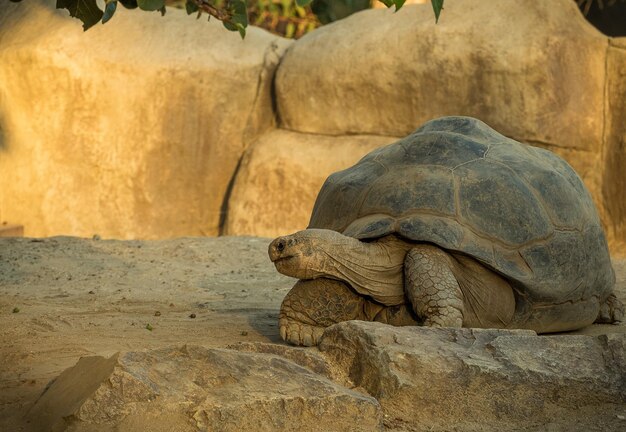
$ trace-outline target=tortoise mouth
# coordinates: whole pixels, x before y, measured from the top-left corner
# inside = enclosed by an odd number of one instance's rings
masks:
[[[278,272],[287,276],[301,278],[302,275],[300,269],[299,263],[297,262],[298,256],[296,255],[290,255],[288,256],[280,256],[273,260],[275,267]]]
[[[293,258],[295,258],[295,255],[286,255],[282,256],[278,255],[280,256],[274,256],[270,257],[271,261],[275,264],[287,261]]]

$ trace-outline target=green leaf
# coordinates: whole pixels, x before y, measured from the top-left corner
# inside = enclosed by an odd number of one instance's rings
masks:
[[[296,5],[300,7],[303,7],[311,3],[313,1],[311,0],[296,0]]]
[[[336,21],[344,18],[358,11],[370,8],[371,2],[370,0],[316,0],[311,5],[313,12],[323,24]],[[392,5],[393,1],[389,4]]]
[[[113,16],[116,10],[117,4],[117,0],[107,0],[105,8],[104,14],[101,20],[103,24],[109,21]]]
[[[404,4],[406,0],[396,0],[394,1],[395,7],[395,12],[399,11],[402,7]]]
[[[192,14],[198,11],[198,7],[197,2],[196,4],[194,0],[187,0],[185,6],[186,11],[188,15]]]
[[[404,4],[406,0],[378,0],[383,3],[389,8],[392,6],[395,6],[395,11],[397,12]]]
[[[137,2],[136,0],[119,0],[119,1],[125,8],[130,9],[134,9],[138,7]]]
[[[224,21],[223,26],[227,29],[231,31],[238,31],[242,39],[246,38],[245,37],[246,31],[246,27],[239,23],[228,22]]]
[[[237,29],[242,39],[244,39],[246,34],[246,27],[241,24],[238,23],[237,25],[236,23]]]
[[[438,21],[441,11],[443,7],[444,0],[431,0],[432,5],[434,12],[436,20],[436,24]]]
[[[246,28],[248,25],[247,7],[246,0],[233,0],[229,11],[231,15],[231,20],[223,22],[224,27],[231,31],[238,31],[243,39],[246,33]]]
[[[242,24],[245,28],[248,24],[247,5],[246,0],[233,0],[233,8],[232,21],[236,24]]]
[[[85,31],[100,21],[104,13],[97,5],[96,0],[57,0],[56,7],[58,9],[64,8],[68,10],[71,16],[80,19],[83,23],[83,27]]]
[[[154,11],[159,10],[164,7],[165,3],[165,0],[137,0],[137,3],[140,9],[147,11]]]

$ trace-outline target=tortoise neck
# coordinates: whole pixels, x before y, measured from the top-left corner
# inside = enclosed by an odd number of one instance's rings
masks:
[[[412,245],[391,235],[372,242],[364,242],[348,237],[336,245],[323,263],[323,272],[331,278],[341,280],[347,283],[356,291],[361,294],[370,296],[375,300],[386,305],[396,305],[404,302],[403,271],[403,264],[406,253]]]

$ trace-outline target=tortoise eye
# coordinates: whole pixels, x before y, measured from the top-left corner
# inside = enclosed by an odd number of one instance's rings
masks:
[[[284,251],[285,247],[285,242],[281,240],[276,244],[276,248],[278,252],[280,252]]]

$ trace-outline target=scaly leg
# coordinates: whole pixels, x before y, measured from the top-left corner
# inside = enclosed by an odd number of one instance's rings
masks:
[[[621,322],[624,318],[625,313],[624,306],[620,300],[613,294],[611,294],[604,303],[601,304],[599,313],[595,323],[612,323]]]
[[[317,345],[325,328],[339,322],[357,319],[367,320],[364,310],[366,300],[354,292],[342,282],[323,278],[311,280],[301,280],[297,282],[282,302],[279,317],[279,326],[282,339],[296,345],[312,346]]]
[[[452,264],[450,256],[437,247],[429,245],[418,245],[407,253],[405,260],[405,290],[415,312],[419,318],[423,319],[425,326],[442,327],[463,327],[463,296],[459,284],[452,271]]]
[[[409,304],[402,304],[394,306],[385,306],[357,293],[344,283],[339,281],[323,278],[311,280],[302,280],[298,281],[284,299],[281,308],[279,316],[279,326],[282,339],[296,345],[312,346],[317,345],[326,327],[340,322],[352,320],[375,321],[397,326],[418,325],[418,321],[413,315]]]

